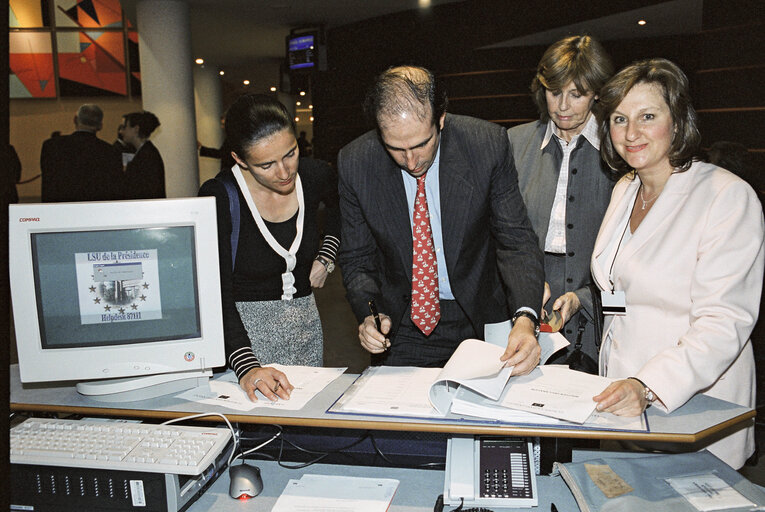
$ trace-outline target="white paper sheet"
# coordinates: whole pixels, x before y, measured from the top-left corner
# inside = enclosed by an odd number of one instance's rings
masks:
[[[338,476],[316,475],[305,474],[300,480],[290,480],[274,506],[271,512],[384,512],[388,509],[399,484],[399,480]]]
[[[709,473],[699,475],[680,477],[666,478],[667,482],[696,509],[702,512],[735,509],[745,507],[751,508],[756,507],[755,503],[751,502],[736,490],[714,474]]]
[[[215,379],[210,380],[209,385],[196,388],[177,395],[177,398],[205,404],[221,406],[241,411],[247,411],[256,408],[265,408],[298,411],[330,383],[344,373],[346,368],[329,368],[298,366],[289,366],[274,364],[267,366],[276,368],[286,374],[290,382],[294,387],[289,400],[279,400],[272,402],[258,391],[256,394],[258,398],[258,402],[252,402],[247,395],[241,388],[234,372],[230,371]]]
[[[492,418],[496,413],[495,408],[500,407],[535,413],[581,424],[589,418],[595,409],[596,405],[592,398],[608,386],[613,380],[606,377],[602,377],[572,370],[564,366],[549,365],[538,367],[529,374],[512,378],[500,398],[487,409],[483,407],[487,402],[482,402],[469,390],[461,388],[454,400],[452,412],[463,411],[461,414]]]
[[[431,406],[428,395],[431,386],[442,369],[438,368],[426,368],[379,366],[367,368],[351,389],[344,394],[339,403],[339,409],[343,412],[354,412],[366,414],[378,414],[399,416],[432,417],[441,417],[440,413]]]

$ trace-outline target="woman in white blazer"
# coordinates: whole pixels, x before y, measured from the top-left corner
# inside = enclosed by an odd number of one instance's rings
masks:
[[[591,263],[592,277],[604,294],[604,309],[611,303],[613,311],[624,307],[624,314],[606,314],[599,373],[620,379],[594,398],[599,410],[627,416],[639,415],[649,404],[671,413],[698,392],[749,407],[755,407],[755,366],[749,337],[757,319],[763,275],[764,231],[762,209],[754,191],[742,180],[722,168],[695,160],[700,141],[695,112],[688,97],[687,77],[675,64],[661,58],[634,63],[616,74],[601,90],[597,114],[603,159],[614,169],[628,171],[615,187],[594,247]],[[734,468],[739,468],[754,451],[753,425],[748,426],[706,447]]]

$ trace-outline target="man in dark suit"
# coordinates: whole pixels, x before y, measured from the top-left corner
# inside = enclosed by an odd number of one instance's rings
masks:
[[[537,364],[541,353],[536,338],[544,284],[542,257],[520,194],[512,155],[504,129],[486,121],[446,113],[446,97],[438,89],[432,74],[422,67],[396,67],[381,73],[367,98],[366,111],[377,123],[377,130],[366,133],[341,150],[338,161],[343,240],[339,257],[349,302],[360,323],[359,336],[363,348],[372,353],[373,363],[393,365],[442,366],[464,338],[483,337],[484,324],[514,318],[504,359],[508,366],[515,365],[514,374],[529,373]],[[368,306],[373,299],[381,314],[379,331]]]
[[[96,132],[102,128],[103,113],[97,105],[85,104],[79,108],[74,118],[76,130],[69,135],[50,138],[43,143],[41,154],[42,189],[41,198],[43,202],[87,201],[119,199],[121,195],[122,165],[120,153],[109,144],[96,136]]]

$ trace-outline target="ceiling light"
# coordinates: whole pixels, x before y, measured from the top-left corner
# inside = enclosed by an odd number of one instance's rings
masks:
[[[296,123],[300,121],[300,119],[297,115],[294,119]]]
[[[301,96],[305,96],[306,94],[306,92],[304,91],[300,91],[299,95]]]
[[[271,92],[275,92],[277,91],[277,87],[273,86],[271,86],[270,89]]]
[[[245,80],[244,79],[243,84],[246,86],[250,84],[250,81],[249,80]]]
[[[638,25],[643,26],[647,24],[646,20],[642,19],[638,21]]]
[[[418,3],[419,7],[422,8],[427,8],[431,6],[431,0],[419,0]]]
[[[225,73],[222,69],[221,71],[220,69],[219,74],[221,76],[225,75]]]
[[[313,105],[311,103],[308,107],[309,109],[313,109]]]
[[[299,101],[297,101],[296,104],[296,106],[301,106],[301,102]]]
[[[200,58],[196,58],[198,59],[195,59],[195,63],[200,65],[203,64],[204,64],[204,59]]]
[[[313,122],[314,121],[314,117],[312,116],[310,116],[310,122]]]

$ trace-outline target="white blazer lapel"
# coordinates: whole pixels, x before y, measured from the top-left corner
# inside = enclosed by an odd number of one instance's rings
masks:
[[[636,179],[625,183],[621,182],[616,185],[597,237],[591,260],[591,273],[596,284],[602,289],[610,289],[609,275],[609,268],[605,268],[597,262],[606,260],[600,259],[609,246],[615,232],[621,233],[631,210],[635,195],[640,182]]]
[[[664,188],[651,209],[640,224],[627,244],[621,249],[616,265],[621,266],[631,258],[642,247],[655,236],[662,231],[662,226],[666,223],[671,223],[677,210],[681,208],[687,196],[691,182],[690,171],[671,175]],[[636,207],[640,207],[639,201]],[[634,180],[639,184],[639,180]]]

